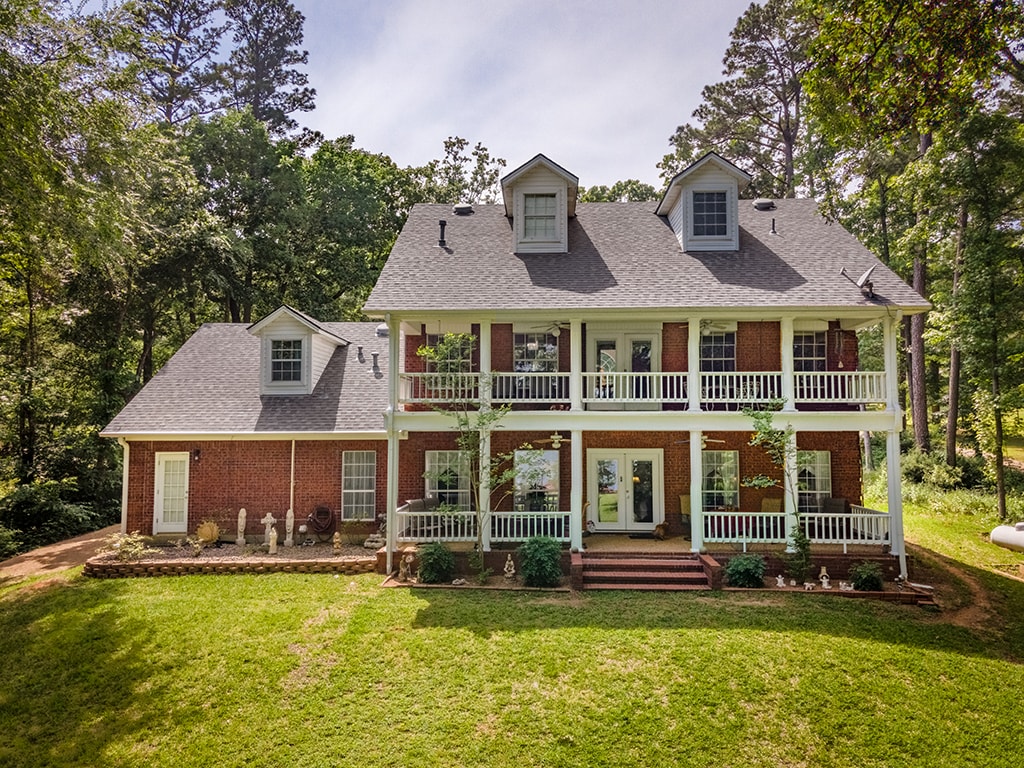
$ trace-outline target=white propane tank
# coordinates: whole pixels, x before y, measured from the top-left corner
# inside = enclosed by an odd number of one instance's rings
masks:
[[[1024,552],[1024,522],[1019,522],[1014,525],[1000,525],[993,529],[990,535],[990,539],[992,543],[1016,551]]]

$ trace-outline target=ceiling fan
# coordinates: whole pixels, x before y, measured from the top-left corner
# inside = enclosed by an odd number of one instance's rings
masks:
[[[700,439],[702,449],[706,448],[707,443],[714,443],[723,444],[727,441],[719,439],[709,438],[703,435],[702,435]],[[688,439],[684,440],[676,441],[676,444],[690,444],[691,441]]]
[[[556,432],[550,435],[548,439],[541,439],[535,442],[542,443],[549,443],[553,449],[558,450],[563,442],[571,442],[571,437],[563,437],[560,433]]]

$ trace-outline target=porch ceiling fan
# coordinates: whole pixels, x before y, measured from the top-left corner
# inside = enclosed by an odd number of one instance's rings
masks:
[[[707,443],[714,443],[723,444],[727,441],[719,439],[709,438],[703,435],[701,437],[701,449],[706,448]],[[685,440],[676,441],[676,444],[690,444],[691,440],[687,439]]]
[[[560,433],[556,432],[550,435],[549,438],[537,440],[536,442],[550,444],[554,450],[558,450],[563,442],[571,442],[571,437],[563,437]]]

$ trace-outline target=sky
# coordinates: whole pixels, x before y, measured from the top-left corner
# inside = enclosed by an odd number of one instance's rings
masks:
[[[321,131],[329,140],[352,133],[357,147],[390,156],[399,166],[417,166],[442,156],[444,139],[457,135],[507,161],[506,174],[541,152],[580,178],[581,186],[607,185],[633,178],[662,188],[657,164],[669,150],[668,140],[678,126],[690,120],[704,86],[722,80],[722,58],[737,20],[751,0],[345,0],[292,0],[306,18],[303,47],[310,54],[306,71],[317,94],[315,111],[293,115],[301,125]]]

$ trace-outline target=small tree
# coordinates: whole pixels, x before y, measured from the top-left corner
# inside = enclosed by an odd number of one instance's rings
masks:
[[[488,574],[483,559],[483,534],[490,522],[491,511],[515,491],[516,483],[528,486],[543,479],[546,468],[542,461],[527,461],[525,466],[515,466],[515,452],[492,454],[489,449],[490,436],[510,409],[509,405],[492,407],[486,399],[481,400],[478,393],[489,388],[489,375],[482,376],[479,387],[467,386],[470,355],[476,341],[475,335],[463,333],[446,333],[432,346],[421,346],[416,353],[429,363],[431,369],[430,388],[450,396],[443,405],[435,406],[436,411],[451,417],[454,422],[456,448],[465,456],[471,498],[476,524],[476,548],[470,563],[482,581]],[[435,472],[428,472],[423,476],[436,480],[444,480],[449,468]],[[442,504],[440,510],[450,512],[458,511],[458,505]]]
[[[762,448],[772,463],[781,469],[784,478],[796,465],[797,455],[793,439],[795,430],[790,423],[781,429],[774,425],[774,416],[783,406],[784,400],[772,400],[762,409],[745,408],[743,413],[753,419],[754,431],[749,441],[749,445]],[[810,541],[800,524],[798,490],[795,484],[790,490],[794,511],[795,522],[782,560],[790,577],[799,581],[804,581],[810,568]],[[785,488],[785,484],[780,485],[777,479],[762,474],[742,478],[742,484],[747,487],[768,488]]]

